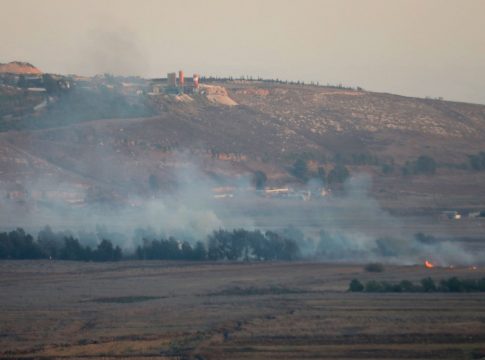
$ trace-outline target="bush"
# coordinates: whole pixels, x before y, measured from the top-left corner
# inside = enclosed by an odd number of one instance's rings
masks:
[[[392,164],[383,164],[381,167],[381,169],[382,173],[386,175],[391,174],[394,172],[394,165]]]
[[[411,281],[407,280],[402,280],[399,284],[400,287],[402,292],[415,292],[420,289],[416,287]]]
[[[398,283],[393,283],[385,281],[380,282],[373,280],[369,281],[363,286],[357,279],[353,279],[350,283],[349,287],[349,291],[355,292],[359,291],[372,292],[485,292],[485,278],[477,280],[473,279],[459,279],[456,277],[441,280],[439,286],[436,286],[435,281],[429,277],[421,280],[419,285],[417,285],[408,280],[403,280]]]
[[[365,285],[365,291],[368,292],[382,292],[384,291],[384,287],[382,284],[382,283],[372,280],[370,281],[368,281]]]
[[[364,286],[359,280],[355,279],[353,279],[350,283],[349,287],[349,291],[354,292],[361,292],[364,290]]]
[[[341,164],[337,164],[330,172],[328,175],[328,179],[327,180],[329,184],[344,183],[350,176],[350,174],[348,170],[345,166]]]
[[[421,155],[414,161],[407,161],[401,170],[403,176],[414,174],[418,174],[431,175],[435,173],[437,168],[437,164],[435,160],[429,156]]]
[[[255,187],[257,190],[261,190],[265,188],[267,180],[267,178],[266,174],[262,171],[258,170],[259,171],[255,171],[253,174],[252,182]]]
[[[421,280],[421,285],[423,289],[424,292],[433,292],[437,290],[436,284],[435,284],[434,280],[429,277]]]
[[[471,168],[472,169],[476,171],[481,171],[485,170],[485,152],[482,151],[475,155],[469,155],[469,164]]]
[[[437,166],[435,161],[432,157],[422,155],[416,160],[414,168],[414,173],[417,174],[433,174],[436,172],[436,168]]]
[[[300,180],[306,182],[308,179],[309,171],[308,166],[306,161],[302,159],[299,159],[295,161],[291,170],[292,175],[299,179]]]
[[[364,270],[368,272],[382,272],[384,271],[384,267],[383,264],[379,263],[370,263],[366,265],[365,264]]]

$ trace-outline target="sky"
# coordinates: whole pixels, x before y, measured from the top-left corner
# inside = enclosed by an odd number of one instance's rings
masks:
[[[30,62],[45,72],[87,75],[102,73],[158,77],[183,68],[187,74],[196,73],[208,76],[247,76],[363,87],[368,90],[421,97],[441,97],[445,99],[485,104],[485,0],[202,0],[0,0],[0,63],[17,60]]]

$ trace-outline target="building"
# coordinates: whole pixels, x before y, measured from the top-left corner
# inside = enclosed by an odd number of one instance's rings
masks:
[[[167,86],[169,87],[173,87],[173,88],[177,87],[177,80],[176,73],[174,72],[167,74]]]
[[[180,70],[177,78],[177,74],[174,72],[167,73],[167,78],[156,79],[152,80],[152,90],[151,94],[155,95],[163,92],[167,94],[189,94],[198,93],[199,89],[199,75],[195,74],[191,77],[185,77],[183,70]]]

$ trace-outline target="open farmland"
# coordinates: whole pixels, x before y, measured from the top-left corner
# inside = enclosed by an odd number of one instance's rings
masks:
[[[382,273],[367,273],[358,265],[308,263],[235,263],[129,262],[100,264],[52,261],[2,261],[0,265],[0,359],[24,358],[35,359],[121,358],[258,359],[278,358],[381,359],[475,359],[485,357],[485,299],[482,293],[388,293],[384,294],[350,293],[346,292],[350,279],[398,281],[405,279],[417,281],[429,275],[437,280],[453,276],[464,278],[481,278],[485,276],[485,269],[449,268],[426,269],[421,266],[387,266]]]

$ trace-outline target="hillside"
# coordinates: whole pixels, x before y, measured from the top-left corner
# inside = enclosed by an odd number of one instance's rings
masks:
[[[96,112],[85,95],[82,103],[62,96],[42,114],[25,116],[29,121],[16,120],[18,130],[0,133],[0,172],[4,194],[26,190],[34,180],[46,191],[60,183],[73,185],[80,194],[71,196],[86,199],[86,188],[94,198],[121,199],[130,194],[147,197],[151,193],[149,177],[156,179],[163,192],[176,186],[178,168],[195,162],[205,177],[221,185],[234,184],[242,176],[249,178],[254,171],[261,170],[268,175],[268,185],[303,184],[291,174],[290,169],[297,158],[306,161],[312,173],[322,166],[328,174],[337,162],[345,164],[352,174],[367,173],[373,178],[372,194],[386,207],[403,210],[420,208],[433,209],[456,207],[480,209],[485,201],[485,173],[469,169],[469,156],[485,149],[485,106],[439,100],[413,98],[351,89],[253,81],[215,81],[209,85],[218,89],[208,94],[175,96],[160,94],[145,96],[128,96],[126,101],[116,96],[103,97],[106,91],[96,93]],[[433,158],[438,163],[435,175],[402,175],[402,168],[422,155]],[[153,116],[132,118],[130,114],[144,113],[143,107]],[[391,166],[392,171],[383,174],[383,165]]]
[[[0,74],[2,73],[19,74],[32,74],[37,75],[42,74],[42,71],[37,68],[31,64],[26,62],[14,61],[12,62],[6,63],[4,64],[0,63]]]

